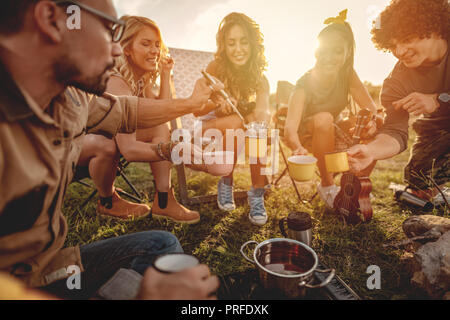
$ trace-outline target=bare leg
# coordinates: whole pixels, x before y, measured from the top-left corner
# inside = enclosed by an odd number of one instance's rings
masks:
[[[237,115],[233,115],[215,119],[204,122],[203,127],[203,132],[209,129],[217,129],[221,131],[223,135],[223,148],[226,149],[226,130],[230,129],[234,130],[243,129],[242,123],[240,119]],[[257,188],[263,188],[266,184],[266,177],[261,174],[261,169],[266,166],[258,162],[258,164],[251,164],[250,166],[252,182],[252,186],[256,189]],[[235,161],[237,160],[238,154],[237,155],[238,150],[237,141],[234,142]],[[228,176],[224,178],[233,179],[233,172]],[[253,115],[249,115],[250,118]]]
[[[250,166],[252,182],[253,188],[257,189],[258,188],[264,188],[267,183],[266,176],[261,174],[261,170],[266,166],[261,164],[257,163],[259,164],[251,164]]]
[[[222,141],[223,150],[232,151],[234,152],[234,159],[236,163],[238,157],[237,150],[236,141],[234,141],[233,146],[234,146],[233,150],[227,150],[226,130],[231,129],[236,130],[242,128],[238,116],[231,115],[225,117],[213,119],[208,121],[204,121],[202,125],[203,135],[207,130],[211,129],[215,129],[220,130],[223,136]],[[226,176],[227,181],[233,181],[233,176],[234,170],[230,175]]]
[[[109,197],[113,194],[114,190],[113,184],[116,177],[116,172],[120,154],[114,141],[103,136],[99,135],[88,134],[84,138],[82,151],[78,163],[79,166],[84,166],[89,167],[89,171],[92,179],[98,190],[100,197]]]
[[[81,166],[88,166],[91,178],[96,186],[100,197],[97,204],[97,213],[118,218],[127,219],[131,217],[144,217],[149,213],[150,209],[147,205],[132,203],[120,198],[119,194],[115,191],[114,184],[118,162],[120,158],[120,153],[114,140],[108,139],[99,135],[88,135],[84,137],[83,148],[78,164]]]
[[[150,162],[149,164],[153,173],[155,180],[157,190],[161,192],[168,192],[171,186],[171,163],[166,161],[159,161],[157,162]],[[153,144],[157,144],[161,142],[166,142],[170,141],[170,132],[168,126],[165,124],[150,129],[138,130],[136,134],[137,141],[149,142]]]
[[[325,112],[321,112],[313,116],[313,118],[311,122],[312,126],[313,140],[312,138],[313,152],[318,161],[318,167],[321,175],[322,185],[324,187],[334,185],[333,177],[332,174],[327,171],[326,168],[324,157],[326,153],[335,151],[335,133],[333,124],[334,120],[333,116],[329,113]]]
[[[177,202],[172,189],[170,181],[171,177],[171,163],[167,161],[162,161],[154,148],[161,142],[166,142],[170,141],[170,133],[167,125],[162,125],[156,127],[137,131],[134,135],[119,135],[117,139],[119,147],[123,155],[129,161],[149,162],[156,184],[156,192],[151,211],[154,217],[159,218],[169,218],[175,222],[192,224],[200,221],[200,216],[198,212],[189,210]]]

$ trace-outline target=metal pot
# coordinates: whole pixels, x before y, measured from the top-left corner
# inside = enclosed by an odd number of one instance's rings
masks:
[[[288,297],[293,298],[305,297],[307,288],[311,289],[324,287],[331,281],[335,274],[335,269],[317,270],[318,260],[317,254],[308,246],[296,240],[276,238],[264,241],[260,243],[253,241],[249,241],[243,244],[240,250],[244,258],[258,267],[260,280],[266,289],[274,289],[280,291]],[[331,273],[321,284],[316,285],[312,285],[314,278],[314,272],[325,273]],[[244,252],[245,247],[252,243],[257,245],[253,253],[253,259],[250,259]]]

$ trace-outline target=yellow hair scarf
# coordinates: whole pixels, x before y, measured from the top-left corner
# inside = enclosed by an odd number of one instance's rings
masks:
[[[342,11],[341,11],[337,17],[333,17],[329,18],[324,21],[324,24],[331,24],[336,23],[340,24],[345,25],[347,17],[347,9],[346,9]]]

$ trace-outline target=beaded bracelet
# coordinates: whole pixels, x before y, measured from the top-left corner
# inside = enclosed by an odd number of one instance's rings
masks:
[[[172,162],[171,159],[170,153],[172,148],[172,142],[169,142],[169,156],[165,155],[163,151],[162,152],[162,147],[164,144],[165,143],[161,142],[159,144],[158,142],[157,149],[158,155],[163,159],[167,161]]]

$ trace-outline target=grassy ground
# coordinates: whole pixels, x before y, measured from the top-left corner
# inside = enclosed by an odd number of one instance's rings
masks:
[[[175,224],[164,220],[121,221],[100,217],[95,213],[95,201],[93,201],[81,212],[76,213],[76,208],[87,195],[90,190],[77,184],[72,184],[69,189],[64,211],[69,223],[70,230],[66,245],[81,245],[108,238],[136,232],[156,229],[169,231],[177,236],[186,252],[194,255],[209,266],[215,274],[224,275],[247,270],[254,267],[242,258],[239,250],[241,245],[248,240],[262,241],[266,239],[282,236],[278,228],[278,221],[293,211],[305,211],[311,213],[314,220],[314,238],[312,246],[325,264],[336,269],[338,275],[342,278],[364,299],[410,299],[418,296],[408,286],[409,281],[400,261],[403,251],[384,248],[383,244],[393,241],[404,239],[401,226],[403,221],[414,213],[408,208],[400,205],[393,200],[392,191],[388,189],[390,182],[402,183],[402,169],[408,158],[410,152],[406,152],[392,159],[379,162],[371,178],[375,197],[372,201],[374,216],[372,222],[355,226],[348,226],[338,221],[336,217],[329,214],[318,197],[306,205],[299,204],[289,179],[284,177],[280,186],[265,199],[270,221],[262,228],[252,226],[247,217],[249,209],[247,203],[239,203],[237,210],[231,213],[226,213],[219,210],[216,203],[193,207],[201,213],[201,223],[191,226]],[[191,196],[215,193],[218,178],[201,173],[193,173],[188,171],[189,192]],[[132,164],[127,171],[132,180],[151,202],[153,198],[153,187],[149,170],[147,164]],[[377,265],[381,268],[382,290],[368,290],[366,286],[368,275],[366,271],[369,265]],[[248,167],[238,167],[235,176],[235,184],[238,190],[248,190],[250,177]],[[299,184],[301,192],[306,198],[313,193],[314,188],[312,184]],[[126,189],[122,180],[117,178],[116,185]],[[176,174],[174,169],[173,184],[177,186]],[[443,213],[435,211],[431,214]]]

